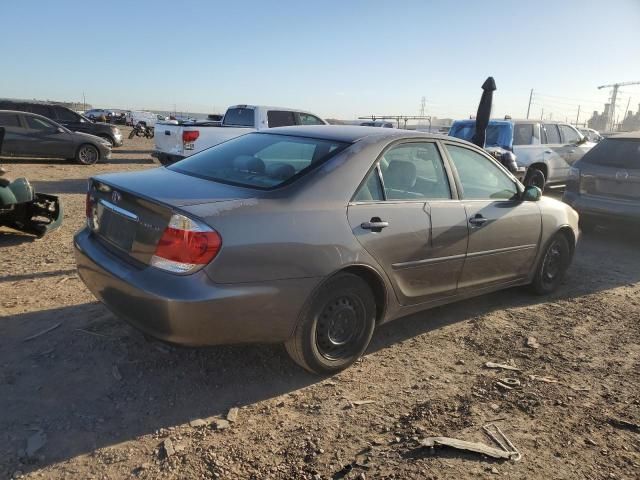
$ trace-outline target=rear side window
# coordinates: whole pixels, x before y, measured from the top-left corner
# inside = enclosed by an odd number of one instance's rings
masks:
[[[296,125],[295,119],[294,112],[288,111],[268,111],[267,116],[268,124],[269,128]]]
[[[252,133],[228,141],[196,154],[167,168],[182,173],[222,183],[261,189],[271,189],[291,180],[302,176],[338,153],[350,144],[319,139],[280,135]]]
[[[28,110],[29,112],[44,116],[48,118],[52,118],[53,116],[51,107],[47,105],[37,104],[30,104],[32,105],[28,105]]]
[[[640,139],[636,140],[626,139],[605,139],[590,150],[582,157],[581,162],[596,165],[628,169],[640,169]]]
[[[233,109],[228,109],[224,117],[223,125],[230,126],[251,127],[255,127],[255,112],[253,109],[241,108],[231,108]]]
[[[61,121],[65,121],[70,122],[77,121],[77,115],[73,112],[65,108],[61,107],[54,107],[57,119]]]
[[[17,114],[9,113],[4,113],[0,112],[0,126],[7,127],[20,127],[19,118]]]
[[[546,141],[543,143],[552,144],[558,144],[562,143],[560,137],[558,126],[555,124],[548,124],[544,126],[544,130],[546,134]]]

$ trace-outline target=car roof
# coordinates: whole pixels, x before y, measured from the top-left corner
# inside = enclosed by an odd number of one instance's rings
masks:
[[[56,121],[42,115],[37,114],[30,112],[21,111],[15,110],[0,110],[0,113],[6,113],[23,115],[27,116],[36,117],[45,120],[50,123],[52,123],[57,126],[61,126]]]
[[[275,134],[305,137],[343,142],[352,143],[367,137],[378,137],[380,140],[390,138],[403,137],[412,138],[410,137],[441,139],[452,140],[457,141],[458,139],[446,135],[412,131],[401,129],[384,129],[377,127],[338,125],[316,125],[312,126],[294,126],[270,128],[259,132],[261,134]]]
[[[608,137],[610,139],[636,139],[640,140],[640,130],[637,131],[621,133]]]

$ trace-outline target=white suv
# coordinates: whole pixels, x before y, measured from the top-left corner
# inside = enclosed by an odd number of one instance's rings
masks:
[[[573,126],[563,123],[547,121],[504,119],[506,120],[491,120],[487,129],[485,148],[497,147],[514,152],[517,164],[527,169],[524,179],[525,185],[534,185],[543,189],[547,185],[558,185],[563,184],[568,180],[570,166],[583,156],[595,144],[590,142]],[[457,120],[452,125],[449,135],[470,141],[475,131],[475,120]]]

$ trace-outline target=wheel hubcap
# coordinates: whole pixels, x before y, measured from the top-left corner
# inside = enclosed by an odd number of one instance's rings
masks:
[[[551,282],[558,276],[561,271],[562,267],[562,260],[563,256],[561,246],[555,241],[550,247],[546,254],[545,263],[543,271],[543,277],[546,281]]]
[[[332,360],[345,358],[353,355],[359,347],[359,341],[364,328],[364,307],[359,299],[355,296],[345,295],[337,298],[327,303],[318,318],[316,329],[316,338],[317,348],[324,357]]]
[[[83,147],[80,152],[79,155],[82,161],[86,163],[92,163],[96,161],[97,155],[93,148],[87,147]]]

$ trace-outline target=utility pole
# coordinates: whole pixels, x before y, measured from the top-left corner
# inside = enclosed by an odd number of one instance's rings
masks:
[[[579,104],[578,109],[576,120],[576,127],[578,127],[580,111],[581,106]]]
[[[541,113],[540,120],[542,121],[544,117],[544,108],[542,108]]]
[[[529,101],[528,105],[526,118],[529,119],[530,110],[532,99],[533,93],[533,89],[531,89],[530,94]]]
[[[85,93],[83,90],[83,111],[86,111],[86,102]]]

